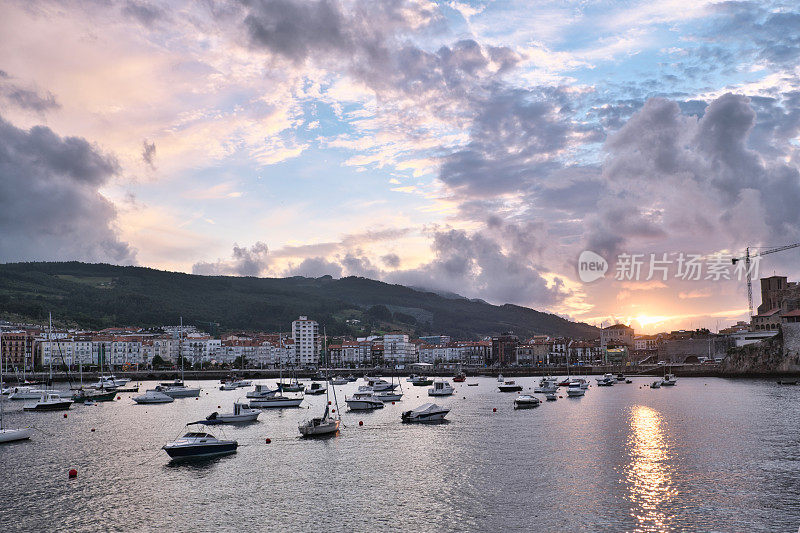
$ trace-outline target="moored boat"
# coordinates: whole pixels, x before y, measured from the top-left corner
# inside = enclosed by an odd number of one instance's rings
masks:
[[[457,382],[457,383],[461,382],[465,382],[467,377],[465,373],[463,372],[462,372],[453,377],[453,382]]]
[[[140,404],[149,404],[170,403],[174,401],[174,398],[159,391],[154,389],[146,391],[144,395],[132,398],[135,403]]]
[[[207,425],[230,424],[252,422],[257,420],[261,411],[249,408],[248,404],[243,404],[236,402],[232,413],[220,413],[214,412],[206,417],[204,421],[198,422]]]
[[[512,380],[508,380],[497,386],[500,392],[511,392],[522,391],[523,387],[517,384]]]
[[[540,405],[541,401],[537,398],[531,395],[525,394],[517,396],[514,401],[514,405],[516,409],[524,409],[536,407]]]
[[[433,422],[442,421],[449,412],[450,410],[433,403],[426,403],[414,409],[403,412],[401,418],[403,422]]]
[[[344,399],[350,410],[369,410],[383,407],[383,401],[376,397],[373,391],[367,391],[359,391],[355,393],[350,397]]]
[[[23,406],[24,411],[45,411],[68,410],[74,401],[68,398],[62,398],[57,392],[44,392],[41,396],[38,401]]]
[[[660,388],[662,384],[662,380],[656,380],[650,384],[650,388],[652,389],[656,389]]]
[[[318,395],[325,394],[326,390],[326,386],[322,384],[317,382],[312,382],[309,387],[305,392],[307,394],[314,395]]]
[[[170,458],[177,460],[210,457],[235,453],[238,446],[238,442],[234,440],[222,440],[218,439],[213,435],[203,430],[188,432],[181,437],[167,444],[162,447]]]
[[[578,382],[573,382],[568,385],[567,391],[567,395],[570,397],[579,397],[585,395],[585,389],[580,386],[582,385]]]
[[[435,380],[432,388],[428,389],[428,396],[448,396],[453,394],[455,390],[449,382],[445,380]]]
[[[670,373],[671,374],[666,374],[666,375],[662,381],[662,385],[665,386],[675,386],[677,382],[677,377],[676,379],[675,375]]]

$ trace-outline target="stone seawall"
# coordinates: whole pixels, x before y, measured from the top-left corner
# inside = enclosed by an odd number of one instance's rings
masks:
[[[772,376],[795,375],[800,374],[800,323],[794,324],[783,324],[780,333],[776,336],[758,343],[731,349],[721,368],[723,375],[732,377],[739,376]]]

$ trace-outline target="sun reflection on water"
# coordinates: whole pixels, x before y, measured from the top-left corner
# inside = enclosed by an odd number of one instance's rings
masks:
[[[664,531],[668,529],[669,509],[675,495],[673,483],[669,467],[669,455],[668,444],[663,425],[662,417],[658,411],[644,406],[637,406],[632,409],[629,419],[631,432],[627,444],[630,461],[625,471],[632,516],[637,520],[635,531]]]

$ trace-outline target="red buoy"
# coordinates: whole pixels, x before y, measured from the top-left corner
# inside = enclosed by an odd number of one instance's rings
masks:
[[[71,478],[69,479],[76,478],[78,473],[76,469],[72,468],[74,469],[70,469],[68,473],[68,477]]]
[[[91,428],[91,432],[95,432],[95,428]]]
[[[363,421],[359,421],[359,426],[363,426]]]
[[[221,408],[220,404],[219,406],[218,404],[218,408]]]
[[[493,412],[496,412],[497,410],[497,408],[493,408]]]
[[[199,397],[196,397],[195,400],[199,400]]]
[[[270,438],[266,438],[265,441],[266,444],[270,444],[271,443],[271,439]]]
[[[117,396],[117,400],[120,400],[121,398],[121,396]]]
[[[64,413],[63,416],[63,418],[67,418],[67,413]]]
[[[395,402],[393,401],[390,403],[393,405],[395,405]]]
[[[337,410],[333,409],[331,411],[332,413],[336,413],[334,412]]]
[[[328,401],[328,405],[331,405],[331,401]]]

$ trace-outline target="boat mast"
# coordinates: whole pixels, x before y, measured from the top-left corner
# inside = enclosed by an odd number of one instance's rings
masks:
[[[52,388],[52,360],[53,356],[52,349],[52,315],[49,311],[49,320],[48,339],[49,361],[49,384]]]
[[[3,430],[4,426],[4,398],[2,393],[3,391],[3,361],[2,338],[2,329],[0,329],[0,430]]]
[[[182,352],[182,343],[181,345],[182,338],[183,326],[182,319],[182,315],[180,318],[179,334],[178,345],[179,357],[181,361],[181,382],[184,383],[184,358]]]

